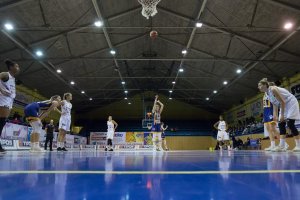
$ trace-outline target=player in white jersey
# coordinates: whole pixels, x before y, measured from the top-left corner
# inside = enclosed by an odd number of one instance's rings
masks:
[[[270,139],[270,143],[271,143],[270,147],[265,148],[265,151],[273,151],[277,149],[276,145],[275,144],[275,137],[280,135],[276,128],[277,124],[277,122],[273,120],[273,106],[269,99],[269,98],[266,92],[264,92],[263,101],[263,115],[264,129],[264,133],[265,137],[269,137]],[[271,86],[275,86],[275,83],[273,82],[268,82],[268,85]],[[289,146],[286,142],[285,144],[285,148],[288,149]]]
[[[18,64],[10,60],[6,60],[5,63],[8,69],[8,72],[1,72],[0,75],[0,139],[1,137],[2,131],[6,123],[6,121],[9,115],[12,108],[13,102],[16,95],[15,80],[15,76],[19,73],[20,69]],[[2,148],[1,144],[1,140],[0,142],[0,153],[6,151]]]
[[[299,133],[295,125],[295,120],[300,120],[300,114],[298,101],[294,95],[284,88],[279,87],[275,86],[269,86],[268,82],[266,78],[265,78],[258,82],[258,87],[261,92],[266,92],[270,101],[273,105],[273,120],[276,121],[279,119],[279,123],[278,123],[280,135],[280,142],[279,146],[274,151],[286,151],[285,145],[286,131],[286,123],[294,137],[296,145],[293,151],[300,151],[300,140]],[[278,108],[280,109],[280,113],[278,119]]]
[[[113,151],[112,144],[113,139],[115,131],[118,125],[112,118],[112,116],[110,116],[108,117],[107,126],[107,145],[105,149],[105,151]]]
[[[219,116],[219,121],[214,124],[214,128],[218,130],[217,139],[219,141],[223,143],[224,143],[224,145],[227,145],[229,151],[230,149],[231,151],[229,140],[229,134],[226,132],[228,128],[227,124],[224,120],[222,115]],[[222,150],[223,145],[221,145],[220,146],[220,150]]]
[[[57,110],[61,115],[59,122],[59,130],[57,142],[57,151],[67,151],[64,144],[66,135],[70,130],[71,122],[71,113],[72,105],[70,101],[72,100],[72,94],[70,93],[65,93],[63,97],[63,101],[61,103],[61,111]]]
[[[162,143],[164,146],[166,151],[169,151],[169,149],[167,145],[166,137],[165,136],[165,132],[168,128],[168,125],[164,126],[164,122],[161,122],[161,132],[162,130],[161,138],[163,142]]]

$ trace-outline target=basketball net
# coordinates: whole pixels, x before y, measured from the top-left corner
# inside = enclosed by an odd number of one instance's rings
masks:
[[[142,5],[143,9],[142,10],[142,14],[145,18],[149,19],[150,15],[152,18],[156,13],[157,15],[157,10],[156,8],[157,4],[162,0],[138,0],[138,2]]]

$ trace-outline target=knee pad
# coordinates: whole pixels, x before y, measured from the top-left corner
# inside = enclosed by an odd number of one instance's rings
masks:
[[[287,124],[287,125],[291,131],[291,132],[293,135],[294,136],[298,136],[299,134],[299,133],[296,127],[295,126],[295,120],[291,119],[288,119]]]
[[[285,121],[283,122],[279,122],[278,126],[279,126],[280,135],[286,135],[286,122]]]
[[[0,120],[0,136],[2,134],[2,130],[4,127],[6,123],[6,118],[1,117]]]
[[[4,127],[6,123],[7,118],[3,117],[0,117],[0,127]]]
[[[112,145],[112,139],[108,139],[107,144],[108,145]]]

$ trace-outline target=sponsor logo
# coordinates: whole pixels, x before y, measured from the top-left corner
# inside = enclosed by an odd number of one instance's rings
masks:
[[[30,141],[19,141],[19,146],[30,147]]]
[[[13,140],[1,140],[1,145],[8,146],[13,146]]]
[[[153,145],[143,145],[143,148],[148,148],[146,149],[150,148],[153,148]]]
[[[126,149],[134,149],[136,147],[133,145],[124,145],[123,148]]]
[[[13,131],[13,136],[19,136],[21,131],[22,130],[17,130],[19,131]]]

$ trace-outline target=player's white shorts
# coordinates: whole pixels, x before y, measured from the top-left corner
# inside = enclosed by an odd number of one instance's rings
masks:
[[[293,119],[298,120],[300,119],[299,104],[296,98],[293,98],[286,102],[285,108],[285,112],[283,114],[281,109],[280,111],[279,118],[280,120],[281,115],[284,114],[284,118],[287,119]]]
[[[12,109],[14,99],[12,98],[0,95],[0,107],[5,107],[9,109]]]
[[[59,129],[62,129],[66,131],[70,131],[71,121],[71,117],[67,117],[64,116],[60,117],[59,125]]]
[[[114,135],[114,132],[107,132],[107,139],[113,139]]]
[[[160,141],[162,140],[161,136],[161,132],[153,132],[152,135],[152,140],[153,142]]]
[[[219,141],[229,140],[229,134],[225,131],[218,131],[217,138],[218,142]]]

